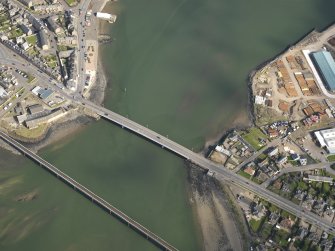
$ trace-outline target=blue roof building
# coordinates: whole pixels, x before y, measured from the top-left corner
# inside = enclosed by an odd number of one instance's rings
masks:
[[[48,98],[52,93],[53,95],[53,91],[49,89],[41,89],[39,92],[39,97],[44,100]]]
[[[329,52],[327,51],[322,50],[317,52],[311,53],[311,57],[315,66],[319,73],[324,83],[329,90],[334,91],[335,91],[335,62],[333,58]]]

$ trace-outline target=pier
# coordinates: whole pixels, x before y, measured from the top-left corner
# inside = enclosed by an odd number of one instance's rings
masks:
[[[0,138],[23,154],[28,157],[35,162],[60,179],[65,183],[70,186],[100,207],[137,232],[161,249],[168,251],[175,251],[179,250],[137,222],[131,218],[121,211],[116,208],[99,196],[94,193],[90,190],[60,170],[18,142],[3,132],[0,131]]]

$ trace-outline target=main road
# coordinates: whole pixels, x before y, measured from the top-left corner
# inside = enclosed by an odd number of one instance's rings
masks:
[[[9,50],[0,45],[0,62],[9,65],[16,65],[16,67],[24,67],[36,76],[44,80],[46,84],[48,84],[50,88],[58,92],[66,98],[93,111],[106,119],[123,127],[169,150],[205,169],[215,173],[215,177],[224,181],[232,183],[254,193],[260,197],[281,208],[313,224],[330,233],[335,234],[335,226],[313,213],[305,211],[299,206],[266,189],[266,188],[254,183],[247,179],[227,169],[220,165],[213,162],[177,143],[133,121],[107,109],[82,98],[78,95],[71,95],[60,88],[61,84],[50,78],[40,71],[33,65],[29,64],[25,64],[18,60],[11,59]],[[254,154],[251,159],[255,158]],[[86,4],[90,1],[86,0]]]
[[[181,145],[133,121],[105,108],[97,105],[87,100],[80,98],[78,99],[74,98],[73,101],[86,107],[108,120],[119,125],[123,128],[125,128],[163,147],[206,170],[212,171],[217,179],[223,180],[225,182],[232,183],[251,192],[288,212],[316,226],[329,233],[335,234],[335,226],[331,223],[327,221],[315,214],[305,210],[301,207],[288,200],[249,180],[225,168],[221,165],[213,162]],[[253,155],[250,160],[256,158]]]
[[[133,121],[107,109],[82,98],[78,95],[73,96],[65,92],[61,89],[57,87],[59,83],[54,80],[50,80],[45,74],[38,71],[35,66],[31,65],[28,67],[36,76],[46,80],[50,87],[68,99],[76,103],[89,109],[108,120],[141,136],[171,151],[204,169],[214,172],[216,178],[239,186],[249,191],[292,214],[297,216],[308,222],[317,226],[327,232],[335,235],[335,226],[331,223],[327,221],[315,214],[304,210],[303,208],[257,184],[225,168],[221,165],[215,163],[177,143]],[[7,58],[0,58],[1,63],[10,65],[14,64],[19,67],[23,67],[25,65],[21,62]],[[253,155],[250,160],[254,159],[256,155]]]

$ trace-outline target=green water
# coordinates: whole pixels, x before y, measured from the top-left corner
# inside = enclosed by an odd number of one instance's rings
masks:
[[[102,50],[105,68],[111,81],[108,87],[105,106],[148,126],[190,148],[200,149],[206,140],[228,128],[238,119],[245,123],[247,99],[246,79],[249,72],[263,61],[273,56],[314,27],[322,28],[334,21],[335,1],[307,0],[250,0],[191,0],[187,1],[173,0],[121,0],[111,6],[118,15],[117,23],[110,29],[115,42]],[[40,152],[42,156],[181,250],[201,250],[201,242],[187,194],[187,175],[183,160],[105,121],[100,121],[91,124],[79,133],[47,148]],[[158,250],[154,246],[63,184],[51,175],[22,157],[17,157],[0,150],[0,250]],[[38,191],[38,196],[34,201],[16,202],[17,196],[32,191]]]

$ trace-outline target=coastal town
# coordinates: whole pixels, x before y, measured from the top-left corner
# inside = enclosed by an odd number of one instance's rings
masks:
[[[210,152],[208,157],[218,163],[257,184],[285,198],[302,207],[304,212],[313,212],[331,223],[335,223],[335,190],[334,186],[335,178],[335,71],[335,25],[320,33],[314,30],[295,45],[290,47],[281,54],[253,73],[250,80],[254,122],[254,126],[249,128],[229,131],[223,138]],[[335,249],[334,236],[323,231],[286,211],[279,208],[256,195],[247,191],[236,189],[236,199],[255,238],[253,250],[331,250]]]
[[[225,172],[248,180],[245,184],[269,191],[297,205],[302,210],[300,215],[289,212],[270,202],[263,196],[231,182],[231,190],[253,237],[249,250],[335,250],[335,244],[335,197],[335,24],[322,32],[314,31],[254,72],[250,78],[251,104],[253,111],[253,127],[231,130],[211,149],[206,157],[218,165]],[[111,117],[108,111],[92,106],[89,110],[85,102],[93,99],[92,91],[99,81],[99,43],[109,42],[111,38],[99,34],[99,22],[114,23],[118,19],[115,14],[102,12],[107,1],[51,0],[1,0],[0,8],[0,131],[21,142],[37,142],[45,136],[52,125],[84,115],[96,118],[102,116]],[[162,137],[157,134],[146,136],[141,127],[137,133],[168,149],[174,149],[169,144],[165,145]],[[307,212],[317,216],[334,227],[325,228],[304,219]],[[207,175],[214,178],[219,175],[215,171],[208,169]],[[181,152],[174,152],[188,160]]]
[[[8,56],[8,61],[1,64],[0,75],[0,105],[1,127],[14,136],[24,141],[32,141],[43,137],[52,124],[72,118],[75,113],[82,115],[83,111],[78,111],[78,107],[65,96],[61,94],[59,90],[72,96],[78,95],[89,99],[91,88],[95,85],[97,78],[99,36],[97,27],[99,20],[112,23],[116,21],[116,15],[101,12],[106,2],[101,0],[94,4],[90,3],[83,16],[81,9],[69,7],[76,5],[76,1],[60,1],[28,0],[12,1],[0,1],[0,40],[3,52]],[[11,58],[22,62],[21,67],[9,60]],[[44,74],[48,79],[42,79],[36,74]]]

